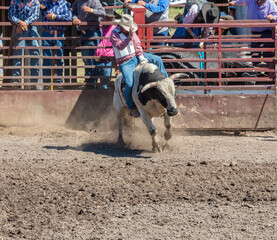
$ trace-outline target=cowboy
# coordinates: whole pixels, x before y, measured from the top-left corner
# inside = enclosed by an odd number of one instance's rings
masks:
[[[88,38],[97,37],[101,37],[101,32],[99,26],[100,18],[105,16],[105,10],[99,0],[75,0],[73,6],[73,24],[79,28],[82,32],[81,38],[82,36],[81,46],[87,46],[94,47],[99,44],[99,40],[95,39],[91,40]],[[83,60],[85,65],[93,65],[94,62],[93,59],[87,58],[86,57],[94,56],[95,52],[95,49],[82,49],[81,52],[83,57],[85,57]],[[85,76],[93,76],[92,68],[85,68]],[[91,22],[96,24],[94,25],[81,25],[82,22]]]
[[[189,0],[185,7],[183,20],[181,21],[185,24],[194,23],[218,23],[220,19],[220,11],[218,7],[212,2],[208,2],[205,0]],[[203,38],[207,38],[211,32],[212,28],[203,28],[205,29],[197,28],[193,29],[193,31],[190,27],[186,27],[184,28],[177,28],[172,38],[179,38],[192,39]],[[193,43],[186,43],[185,42],[184,47],[193,47]]]
[[[135,67],[139,64],[144,64],[148,62],[155,64],[160,68],[162,73],[167,77],[169,76],[165,70],[161,57],[147,53],[143,53],[140,41],[136,33],[138,26],[133,20],[132,16],[128,14],[124,14],[121,19],[117,27],[112,31],[110,39],[114,50],[116,61],[122,74],[126,84],[125,91],[125,98],[128,111],[129,114],[134,117],[139,117],[139,113],[136,109],[134,102],[132,98],[133,75],[133,71]]]
[[[12,0],[10,3],[8,17],[11,22],[16,25],[15,37],[14,46],[17,47],[21,47],[30,46],[34,49],[29,49],[30,55],[34,55],[38,58],[31,58],[30,65],[33,67],[30,70],[32,76],[39,76],[39,58],[38,60],[39,52],[38,48],[39,46],[38,40],[35,39],[31,40],[19,40],[19,38],[39,38],[37,27],[30,24],[37,21],[39,17],[40,11],[40,5],[38,0]],[[17,67],[22,67],[22,58],[18,58],[13,60],[13,65]],[[13,51],[13,55],[17,55],[19,56],[23,55],[24,49],[16,49]],[[12,69],[12,76],[20,76],[20,69]],[[19,83],[19,79],[14,79],[13,82],[15,83]],[[31,79],[31,82],[37,82],[37,79]]]
[[[44,22],[64,22],[72,20],[72,13],[70,9],[70,4],[65,0],[48,0],[41,2],[40,7],[42,11],[42,17]],[[57,50],[57,56],[63,56],[63,49],[61,49],[64,45],[64,40],[51,40],[54,36],[54,30],[58,31],[57,32],[57,37],[64,37],[64,33],[66,30],[66,26],[60,25],[56,26],[50,25],[42,25],[42,37],[44,38],[42,41],[42,45],[48,47],[55,46],[62,47]],[[53,56],[53,49],[43,49],[43,56],[49,57]],[[43,59],[43,66],[52,66],[52,58]],[[51,69],[43,69],[43,76],[51,76]],[[63,69],[61,68],[57,70],[57,76],[63,76]],[[62,59],[57,59],[57,66],[63,66],[63,62]],[[58,84],[64,81],[61,79],[57,79]],[[44,82],[50,82],[50,79],[45,79]]]
[[[137,3],[140,6],[142,6],[146,8],[145,17],[145,23],[149,23],[157,21],[169,21],[169,15],[168,17],[169,11],[169,0],[125,0],[125,5],[129,2]],[[153,35],[156,36],[168,36],[169,32],[169,28],[167,27],[159,27],[153,29]],[[159,42],[158,45],[165,45],[165,43],[163,42]]]

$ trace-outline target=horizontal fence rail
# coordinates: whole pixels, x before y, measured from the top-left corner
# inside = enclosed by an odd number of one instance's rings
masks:
[[[267,21],[245,20],[224,20],[217,24],[193,24],[193,28],[210,28],[214,30],[213,34],[204,39],[175,39],[171,36],[176,28],[183,28],[192,27],[192,24],[180,24],[175,21],[155,22],[148,24],[138,22],[138,34],[140,38],[145,52],[160,55],[169,74],[180,73],[188,73],[188,78],[180,78],[176,83],[177,90],[184,94],[186,89],[200,91],[205,94],[211,90],[215,91],[245,90],[249,91],[268,90],[268,94],[276,94],[276,61],[277,55],[276,50],[277,46],[276,39],[276,24]],[[94,50],[104,48],[97,46],[84,46],[80,43],[84,40],[97,40],[108,39],[104,37],[83,38],[71,22],[51,22],[51,26],[67,26],[68,28],[64,37],[57,37],[57,31],[54,31],[54,37],[45,39],[41,36],[37,38],[14,38],[14,26],[9,22],[0,22],[1,29],[11,28],[10,37],[6,35],[0,38],[5,43],[0,49],[3,53],[0,57],[4,73],[0,77],[0,89],[5,90],[20,86],[20,89],[39,89],[56,86],[72,89],[85,86],[103,86],[102,79],[110,81],[106,85],[112,88],[117,68],[114,58],[94,56],[82,56],[81,51],[88,49]],[[271,38],[262,38],[258,35],[224,35],[223,31],[233,28],[270,27],[273,33]],[[30,46],[20,47],[13,44],[15,40],[25,40],[29,41],[35,39],[39,41],[46,40],[54,40],[56,45],[48,47],[42,46],[34,47]],[[98,75],[88,76],[84,75],[85,69],[104,69],[102,68],[112,69],[111,75],[106,77]],[[164,37],[153,36],[153,30],[157,27],[168,27],[171,32],[170,36]],[[100,61],[112,62],[109,66],[86,65],[81,61],[86,59],[93,59],[96,63]],[[80,26],[107,26],[118,23],[104,21],[99,24],[88,22],[82,22]],[[260,43],[272,43],[273,47],[254,48],[249,46],[251,42]],[[145,12],[130,8],[134,13],[134,20],[138,19]],[[29,61],[33,58],[39,59],[39,66],[30,66]],[[40,72],[39,76],[30,76],[30,71],[37,68]],[[36,22],[31,25],[41,27],[50,24],[47,22]],[[53,56],[43,56],[43,50],[53,50]],[[43,60],[52,59],[52,66],[43,66]],[[23,61],[21,66],[14,66],[13,61],[19,58]],[[20,57],[12,54],[16,50],[23,50],[24,54]],[[19,68],[21,72],[21,76],[13,76],[12,71]],[[51,69],[51,76],[43,76],[42,72],[46,69]],[[30,50],[39,50],[40,56],[30,55]],[[57,40],[65,42],[63,47],[57,46]],[[57,76],[57,70],[63,70],[63,76]],[[193,47],[186,48],[181,45],[191,43]],[[64,51],[64,56],[56,55],[59,50]],[[61,67],[57,65],[58,60],[65,62]],[[104,8],[122,8],[122,6],[112,6]],[[51,82],[43,82],[46,78],[51,78]],[[264,55],[257,58],[253,53]],[[271,53],[272,57],[267,57],[265,53]],[[60,78],[63,83],[56,83]],[[165,43],[165,45],[157,45],[157,43]],[[7,10],[3,5],[0,9]],[[202,48],[198,47],[201,42]],[[19,79],[18,84],[14,81]],[[175,46],[176,42],[180,45]]]

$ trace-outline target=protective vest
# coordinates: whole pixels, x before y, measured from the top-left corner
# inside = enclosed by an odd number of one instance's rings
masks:
[[[169,11],[169,6],[167,6],[166,10],[163,12],[158,13],[154,13],[146,9],[145,15],[145,19],[146,23],[150,23],[156,21],[169,21],[168,15]],[[162,32],[166,31],[169,28],[167,27],[162,27],[158,28],[154,28],[153,33],[155,35]],[[146,2],[144,3],[148,3],[157,6],[159,2],[159,0],[143,0]]]
[[[120,50],[114,47],[113,48],[116,59],[118,59],[132,54],[135,53],[135,50],[133,42],[134,41],[130,41],[128,45],[122,50]],[[114,31],[118,32],[121,39],[123,40],[127,38],[123,33],[121,33],[119,29],[114,29]]]

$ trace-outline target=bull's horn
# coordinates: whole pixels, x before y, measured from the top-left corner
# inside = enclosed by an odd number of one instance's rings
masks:
[[[151,88],[157,87],[158,83],[159,82],[152,82],[147,84],[142,88],[141,93],[142,93],[148,89]]]
[[[168,78],[171,78],[173,81],[177,78],[183,78],[181,77],[185,78],[189,78],[188,74],[184,73],[177,73],[172,75]]]

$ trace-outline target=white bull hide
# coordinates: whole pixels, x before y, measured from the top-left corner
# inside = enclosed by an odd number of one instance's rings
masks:
[[[157,66],[153,64],[148,63],[146,64],[137,66],[134,71],[134,81],[132,91],[132,96],[142,119],[152,137],[152,143],[153,151],[161,151],[162,149],[157,138],[157,130],[153,123],[154,123],[154,117],[164,117],[164,125],[166,129],[164,135],[166,142],[166,146],[168,141],[172,136],[171,125],[172,127],[172,117],[178,113],[177,106],[175,100],[175,88],[173,80],[174,77],[168,78],[165,77]],[[119,134],[118,139],[118,144],[125,145],[122,134],[122,127],[123,119],[127,109],[125,99],[122,90],[122,75],[120,74],[115,81],[115,88],[113,102],[114,107],[117,113]]]

